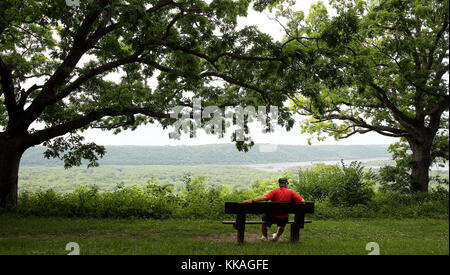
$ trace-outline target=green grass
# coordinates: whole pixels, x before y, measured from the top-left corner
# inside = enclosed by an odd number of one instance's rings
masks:
[[[68,242],[78,242],[81,254],[122,254],[185,255],[249,255],[266,254],[270,255],[287,254],[291,255],[304,254],[369,254],[365,249],[367,242],[378,242],[381,254],[449,254],[449,220],[427,219],[403,219],[399,220],[387,219],[353,220],[319,220],[307,225],[300,233],[301,239],[299,243],[293,244],[286,239],[289,234],[289,228],[286,228],[285,239],[277,243],[255,241],[259,234],[259,225],[247,225],[245,244],[240,246],[235,243],[235,231],[231,225],[222,225],[221,221],[201,220],[157,220],[135,219],[81,219],[30,217],[21,217],[4,213],[0,218],[0,254],[67,254],[65,247]]]

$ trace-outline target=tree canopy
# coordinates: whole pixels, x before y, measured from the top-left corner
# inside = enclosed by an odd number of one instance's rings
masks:
[[[315,135],[319,140],[329,136],[340,139],[373,131],[382,135],[399,138],[399,143],[392,145],[391,149],[399,160],[411,170],[411,190],[428,191],[428,170],[432,162],[439,159],[448,160],[448,120],[449,100],[448,85],[449,25],[449,1],[420,1],[386,0],[366,2],[360,1],[335,0],[330,2],[336,14],[331,16],[323,3],[319,2],[311,7],[308,18],[301,12],[296,12],[287,8],[281,9],[279,14],[288,18],[284,54],[291,56],[287,68],[290,72],[288,80],[298,93],[291,98],[293,111],[311,118],[302,123],[302,131]]]
[[[2,91],[1,127],[11,132],[26,129],[33,121],[47,125],[44,131],[30,131],[29,143],[35,145],[68,132],[91,127],[110,129],[127,129],[156,119],[163,123],[171,106],[190,104],[184,93],[194,91],[200,98],[216,100],[215,104],[236,103],[236,93],[224,94],[224,89],[215,89],[207,83],[216,80],[223,80],[246,87],[246,95],[254,100],[256,96],[269,101],[269,95],[261,88],[252,85],[252,74],[245,72],[246,61],[264,60],[264,53],[271,55],[270,38],[251,27],[235,31],[237,16],[246,16],[249,1],[180,1],[82,1],[78,8],[67,6],[64,0],[56,1],[2,1],[1,45]],[[107,75],[118,71],[123,75],[116,81],[108,80]],[[256,6],[262,9],[272,1],[257,1]],[[153,78],[158,79],[158,87],[151,87],[149,82]],[[250,57],[258,52],[258,59]],[[14,125],[19,116],[22,121]]]
[[[3,0],[0,6],[0,206],[5,200],[5,194],[13,194],[9,190],[17,181],[17,173],[20,157],[27,148],[43,143],[50,148],[45,156],[64,158],[66,166],[79,165],[84,157],[90,161],[90,165],[96,165],[96,159],[104,154],[104,148],[95,144],[85,144],[78,133],[88,128],[96,128],[118,131],[125,129],[134,129],[139,125],[158,122],[165,128],[173,122],[168,113],[176,106],[192,106],[192,97],[201,98],[204,105],[230,106],[243,105],[274,105],[279,107],[280,117],[279,122],[291,125],[287,108],[282,106],[286,95],[272,94],[257,80],[265,75],[269,76],[278,69],[275,63],[278,52],[270,37],[251,26],[237,30],[237,18],[246,15],[251,2],[259,12],[279,1],[271,0],[209,0],[105,0],[77,1],[80,5],[68,5],[66,0]],[[241,143],[240,149],[245,149],[245,144]]]

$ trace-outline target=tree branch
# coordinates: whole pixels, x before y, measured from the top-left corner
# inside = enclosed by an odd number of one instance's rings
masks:
[[[389,110],[391,110],[394,116],[402,126],[408,129],[412,126],[409,125],[414,125],[415,121],[414,120],[403,113],[390,101],[385,91],[380,87],[374,83],[372,83],[369,85],[377,91],[376,95],[379,100],[384,103]]]
[[[113,69],[126,64],[132,63],[137,61],[139,53],[132,54],[133,55],[102,65],[91,70],[85,74],[79,77],[73,82],[67,86],[61,91],[51,100],[48,101],[47,105],[53,104],[61,100],[67,96],[73,91],[78,88],[84,83],[90,79],[95,76]]]
[[[8,65],[4,63],[3,59],[0,56],[0,73],[2,89],[1,91],[4,96],[6,108],[9,115],[10,119],[9,121],[13,121],[16,117],[17,116],[19,111],[17,107],[16,102],[14,90],[14,86],[12,77],[12,73],[10,68],[8,68]]]
[[[86,126],[95,121],[108,116],[119,116],[123,115],[130,116],[137,114],[143,114],[155,118],[170,118],[170,115],[154,111],[146,108],[130,107],[126,107],[119,110],[116,108],[111,107],[94,111],[82,116],[80,116],[70,121],[35,132],[26,136],[24,140],[26,146],[34,146],[39,144],[45,141],[65,134]]]
[[[40,85],[35,84],[28,89],[28,90],[23,93],[22,94],[19,101],[19,108],[23,108],[25,104],[27,99],[32,92],[43,87],[44,86]]]
[[[21,123],[26,127],[32,123],[43,111],[50,102],[54,101],[55,94],[57,87],[63,84],[73,71],[76,65],[84,54],[104,35],[113,30],[117,25],[117,23],[105,28],[101,25],[90,38],[88,38],[91,28],[98,19],[105,7],[109,4],[110,0],[99,0],[98,3],[101,9],[95,9],[85,17],[82,24],[75,34],[72,47],[62,63],[55,71],[48,81],[44,84],[40,93],[33,101],[29,107],[25,111],[24,117]]]
[[[147,10],[147,13],[150,14],[159,10],[162,8],[171,4],[174,4],[174,1],[172,0],[161,0],[153,6]]]
[[[449,24],[448,18],[445,18],[444,21],[443,25],[440,30],[437,34],[434,41],[429,53],[427,65],[427,70],[431,69],[433,62],[433,56],[439,42],[447,28],[448,28]]]
[[[222,73],[207,71],[209,72],[204,72],[199,75],[200,78],[213,77],[217,77],[222,79],[231,84],[233,84],[249,89],[253,90],[260,94],[267,103],[271,103],[270,99],[267,93],[259,88],[250,84],[242,82],[231,76],[226,75]],[[170,73],[174,73],[184,77],[186,76],[184,74],[172,68],[158,64],[157,62],[150,60],[138,59],[139,62],[149,65],[159,70]]]
[[[270,104],[272,103],[266,91],[263,90],[256,86],[245,83],[225,74],[216,72],[205,72],[200,75],[202,77],[209,77],[211,76],[220,78],[231,84],[234,84],[254,91],[260,94],[263,98],[266,103]]]
[[[348,127],[358,127],[370,130],[386,136],[395,137],[405,137],[409,135],[407,131],[392,127],[379,125],[372,125],[367,123],[363,120],[359,118],[352,116],[348,116],[337,114],[328,114],[320,117],[316,117],[316,123],[329,121],[334,120],[348,121],[353,124]]]

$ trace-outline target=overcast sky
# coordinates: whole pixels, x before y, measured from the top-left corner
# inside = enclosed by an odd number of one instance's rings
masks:
[[[205,134],[202,130],[198,131],[197,137],[192,139],[186,134],[182,135],[180,140],[169,139],[169,134],[173,129],[163,130],[159,124],[140,126],[136,131],[125,131],[116,135],[110,132],[93,129],[87,130],[83,134],[88,142],[93,142],[103,145],[195,145],[206,144],[227,143],[231,142],[229,136],[220,139],[216,136]],[[309,135],[301,135],[298,122],[290,132],[280,128],[276,129],[274,133],[266,134],[262,134],[259,126],[251,127],[252,139],[257,144],[267,143],[276,144],[306,145]],[[257,25],[261,31],[268,33],[273,37],[278,40],[282,39],[283,29],[278,23],[270,19],[271,15],[267,13],[258,13],[251,10],[247,18],[242,18],[239,22],[241,26],[250,25]],[[398,140],[373,133],[362,135],[355,135],[348,139],[337,141],[331,138],[325,141],[320,142],[313,140],[313,144],[327,145],[330,144],[351,145],[358,144],[389,144]],[[303,10],[307,15],[310,5],[318,1],[316,0],[300,0],[295,6],[297,10]],[[324,1],[328,7],[327,1]]]

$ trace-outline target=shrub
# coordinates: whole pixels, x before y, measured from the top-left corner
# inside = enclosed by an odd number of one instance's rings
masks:
[[[364,205],[360,204],[352,206],[342,206],[338,207],[328,198],[321,201],[316,201],[315,206],[315,210],[312,216],[319,219],[335,219],[358,218],[373,218],[377,216],[377,213],[368,205]]]
[[[224,211],[224,207],[225,197],[222,195],[224,188],[220,186],[207,186],[204,182],[206,178],[203,176],[198,176],[191,179],[186,179],[181,192],[182,202],[181,201],[182,207],[181,212],[177,216],[186,218],[219,217]]]
[[[409,176],[405,169],[400,167],[391,166],[387,165],[379,169],[379,178],[380,186],[379,190],[383,192],[392,191],[396,191],[404,193],[410,192],[409,181]]]
[[[336,176],[336,183],[330,193],[329,198],[334,205],[347,206],[365,205],[369,203],[374,194],[374,189],[375,182],[373,179],[373,175],[370,170],[366,173],[361,163],[354,161],[348,167],[341,161],[341,166]]]
[[[373,188],[375,184],[374,176],[372,171],[364,172],[364,167],[359,162],[353,162],[347,167],[342,161],[340,165],[331,165],[317,164],[312,168],[299,170],[298,179],[294,184],[293,189],[307,200],[316,200],[320,201],[330,199],[330,203],[334,206],[354,206],[360,204],[366,204],[370,201],[374,194]]]
[[[407,193],[395,191],[378,192],[369,206],[381,216],[404,218],[415,218],[419,217],[440,218],[448,218],[449,212],[449,191],[443,188],[438,188],[427,193]]]
[[[334,165],[316,164],[313,168],[301,169],[300,168],[297,180],[293,182],[292,186],[293,190],[300,194],[306,200],[322,200],[329,197],[330,193],[335,187],[338,173],[340,168]]]

